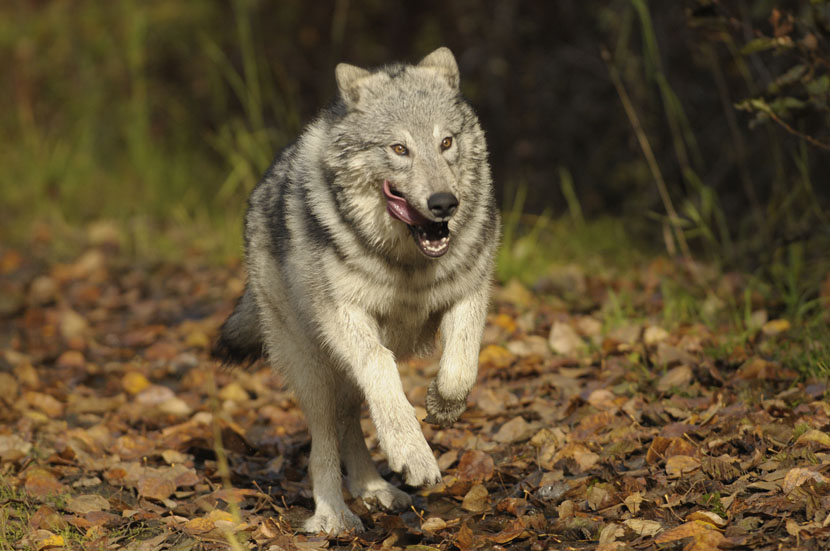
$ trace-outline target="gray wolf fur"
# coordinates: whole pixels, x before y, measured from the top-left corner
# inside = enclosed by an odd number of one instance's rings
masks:
[[[312,441],[309,463],[316,513],[303,525],[303,531],[336,533],[364,528],[359,518],[345,505],[341,485],[341,460],[345,467],[347,487],[353,496],[386,509],[407,508],[411,497],[379,476],[363,438],[360,423],[361,405],[365,401],[389,466],[413,486],[435,485],[442,477],[402,386],[395,360],[430,350],[439,335],[443,348],[439,369],[426,394],[427,421],[445,426],[454,422],[466,407],[466,398],[475,380],[499,229],[484,134],[472,109],[460,95],[458,66],[450,50],[440,47],[416,65],[395,64],[371,70],[340,63],[335,70],[339,95],[303,132],[298,140],[280,153],[250,197],[245,224],[247,283],[243,296],[222,328],[215,355],[226,361],[241,362],[265,355],[283,375],[306,416]]]

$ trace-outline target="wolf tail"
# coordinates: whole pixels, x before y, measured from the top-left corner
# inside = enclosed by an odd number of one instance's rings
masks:
[[[226,364],[239,364],[248,365],[262,357],[263,353],[264,340],[260,329],[258,308],[250,288],[246,286],[245,291],[238,301],[232,313],[221,327],[219,337],[212,351],[212,356]]]

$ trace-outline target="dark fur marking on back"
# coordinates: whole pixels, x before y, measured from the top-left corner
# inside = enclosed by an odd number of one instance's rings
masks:
[[[269,244],[272,252],[280,265],[284,264],[285,256],[289,247],[291,238],[290,231],[287,225],[286,208],[286,198],[291,182],[289,178],[285,177],[280,186],[274,186],[276,195],[265,210],[268,219],[266,223],[269,230],[270,237]]]

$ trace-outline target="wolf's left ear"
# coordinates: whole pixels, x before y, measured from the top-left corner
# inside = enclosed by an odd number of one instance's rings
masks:
[[[447,80],[451,87],[457,90],[459,89],[460,78],[459,71],[455,57],[447,47],[440,47],[422,59],[417,66],[421,67],[437,69]]]
[[[359,82],[372,74],[368,70],[352,65],[341,63],[336,66],[335,74],[337,85],[341,95],[348,105],[352,105],[357,104],[359,97]]]

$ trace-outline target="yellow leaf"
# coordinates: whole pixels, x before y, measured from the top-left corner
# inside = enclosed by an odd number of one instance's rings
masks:
[[[214,522],[219,521],[226,521],[233,522],[234,520],[233,515],[229,512],[218,509],[214,509],[208,514],[206,518]]]
[[[500,368],[508,367],[515,359],[514,355],[505,348],[497,345],[489,345],[482,350],[479,357],[480,364],[487,364],[493,367]]]
[[[125,391],[132,395],[136,395],[150,386],[150,382],[148,380],[143,374],[136,372],[127,372],[122,379],[122,385]]]
[[[797,444],[804,444],[810,442],[817,444],[822,448],[830,448],[830,435],[821,431],[812,428],[800,436],[797,440]]]
[[[762,326],[762,331],[764,335],[769,336],[773,336],[778,335],[787,331],[792,327],[789,321],[785,319],[775,319],[767,322]]]
[[[492,324],[502,328],[508,333],[511,334],[516,331],[517,327],[516,323],[512,316],[505,314],[498,314],[492,320]]]
[[[65,547],[65,542],[63,536],[58,534],[52,534],[52,535],[41,541],[37,544],[39,550],[52,547]]]
[[[695,511],[685,517],[687,521],[695,521],[695,520],[711,524],[718,528],[724,528],[727,524],[727,520],[716,513],[709,511]]]

